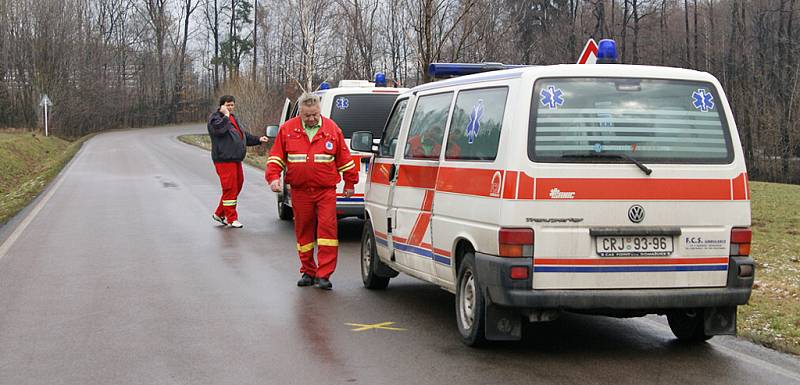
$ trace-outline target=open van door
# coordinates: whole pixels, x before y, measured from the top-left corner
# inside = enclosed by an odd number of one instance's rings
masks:
[[[290,118],[289,114],[290,114],[292,110],[291,107],[291,103],[290,99],[286,98],[284,104],[281,115],[279,126],[281,125]]]

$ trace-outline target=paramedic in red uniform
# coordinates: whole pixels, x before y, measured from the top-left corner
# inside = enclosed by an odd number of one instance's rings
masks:
[[[222,196],[216,210],[212,215],[212,219],[230,227],[237,228],[243,227],[242,223],[238,221],[238,215],[236,209],[239,194],[242,188],[244,180],[242,165],[246,152],[246,147],[268,142],[267,136],[256,137],[243,130],[233,114],[236,99],[230,95],[225,95],[220,98],[219,109],[209,116],[207,127],[212,144],[212,159],[222,187]]]
[[[266,179],[274,193],[282,191],[280,177],[281,171],[285,171],[284,181],[291,186],[291,193],[298,253],[301,264],[299,286],[309,286],[315,283],[318,288],[329,290],[333,287],[329,279],[336,267],[338,248],[336,204],[336,186],[339,182],[341,172],[345,182],[343,194],[348,198],[354,194],[354,187],[358,180],[358,171],[348,149],[342,132],[335,122],[320,115],[320,100],[316,95],[305,93],[300,98],[299,116],[287,121],[281,126],[267,162]],[[314,258],[315,244],[317,248],[317,263]]]

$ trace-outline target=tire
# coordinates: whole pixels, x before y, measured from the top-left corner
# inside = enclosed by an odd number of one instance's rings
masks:
[[[283,194],[278,200],[278,215],[281,220],[293,220],[293,209],[289,205],[285,203],[283,199],[286,195],[285,189]]]
[[[703,309],[678,309],[667,314],[668,323],[673,333],[680,341],[690,343],[698,343],[706,341],[713,337],[713,335],[706,335],[704,329],[704,313]]]
[[[363,284],[367,289],[380,290],[386,289],[391,278],[379,276],[375,273],[377,265],[381,263],[377,253],[374,232],[372,228],[371,221],[367,220],[362,234],[361,249],[361,273]]]
[[[486,344],[485,331],[485,301],[475,273],[475,255],[471,252],[467,252],[464,256],[463,260],[459,269],[457,282],[455,307],[456,311],[457,326],[462,338],[462,342],[468,346],[477,347],[482,346]]]

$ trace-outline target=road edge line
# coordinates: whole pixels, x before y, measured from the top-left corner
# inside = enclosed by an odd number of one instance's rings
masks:
[[[81,159],[85,151],[85,147],[86,143],[84,143],[78,152],[62,170],[57,177],[55,182],[47,190],[44,196],[38,200],[33,208],[19,223],[16,227],[0,246],[0,260],[2,260],[17,240],[48,202],[59,188],[65,179],[65,176],[75,163]]]

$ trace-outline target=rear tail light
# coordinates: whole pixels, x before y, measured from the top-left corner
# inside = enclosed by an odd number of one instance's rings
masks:
[[[499,255],[502,257],[533,257],[534,235],[533,229],[525,228],[501,228],[499,232]]]
[[[514,280],[524,280],[528,279],[529,270],[528,266],[512,266],[510,270],[510,278]]]
[[[752,232],[750,228],[731,228],[730,245],[730,256],[749,256],[752,236]]]

